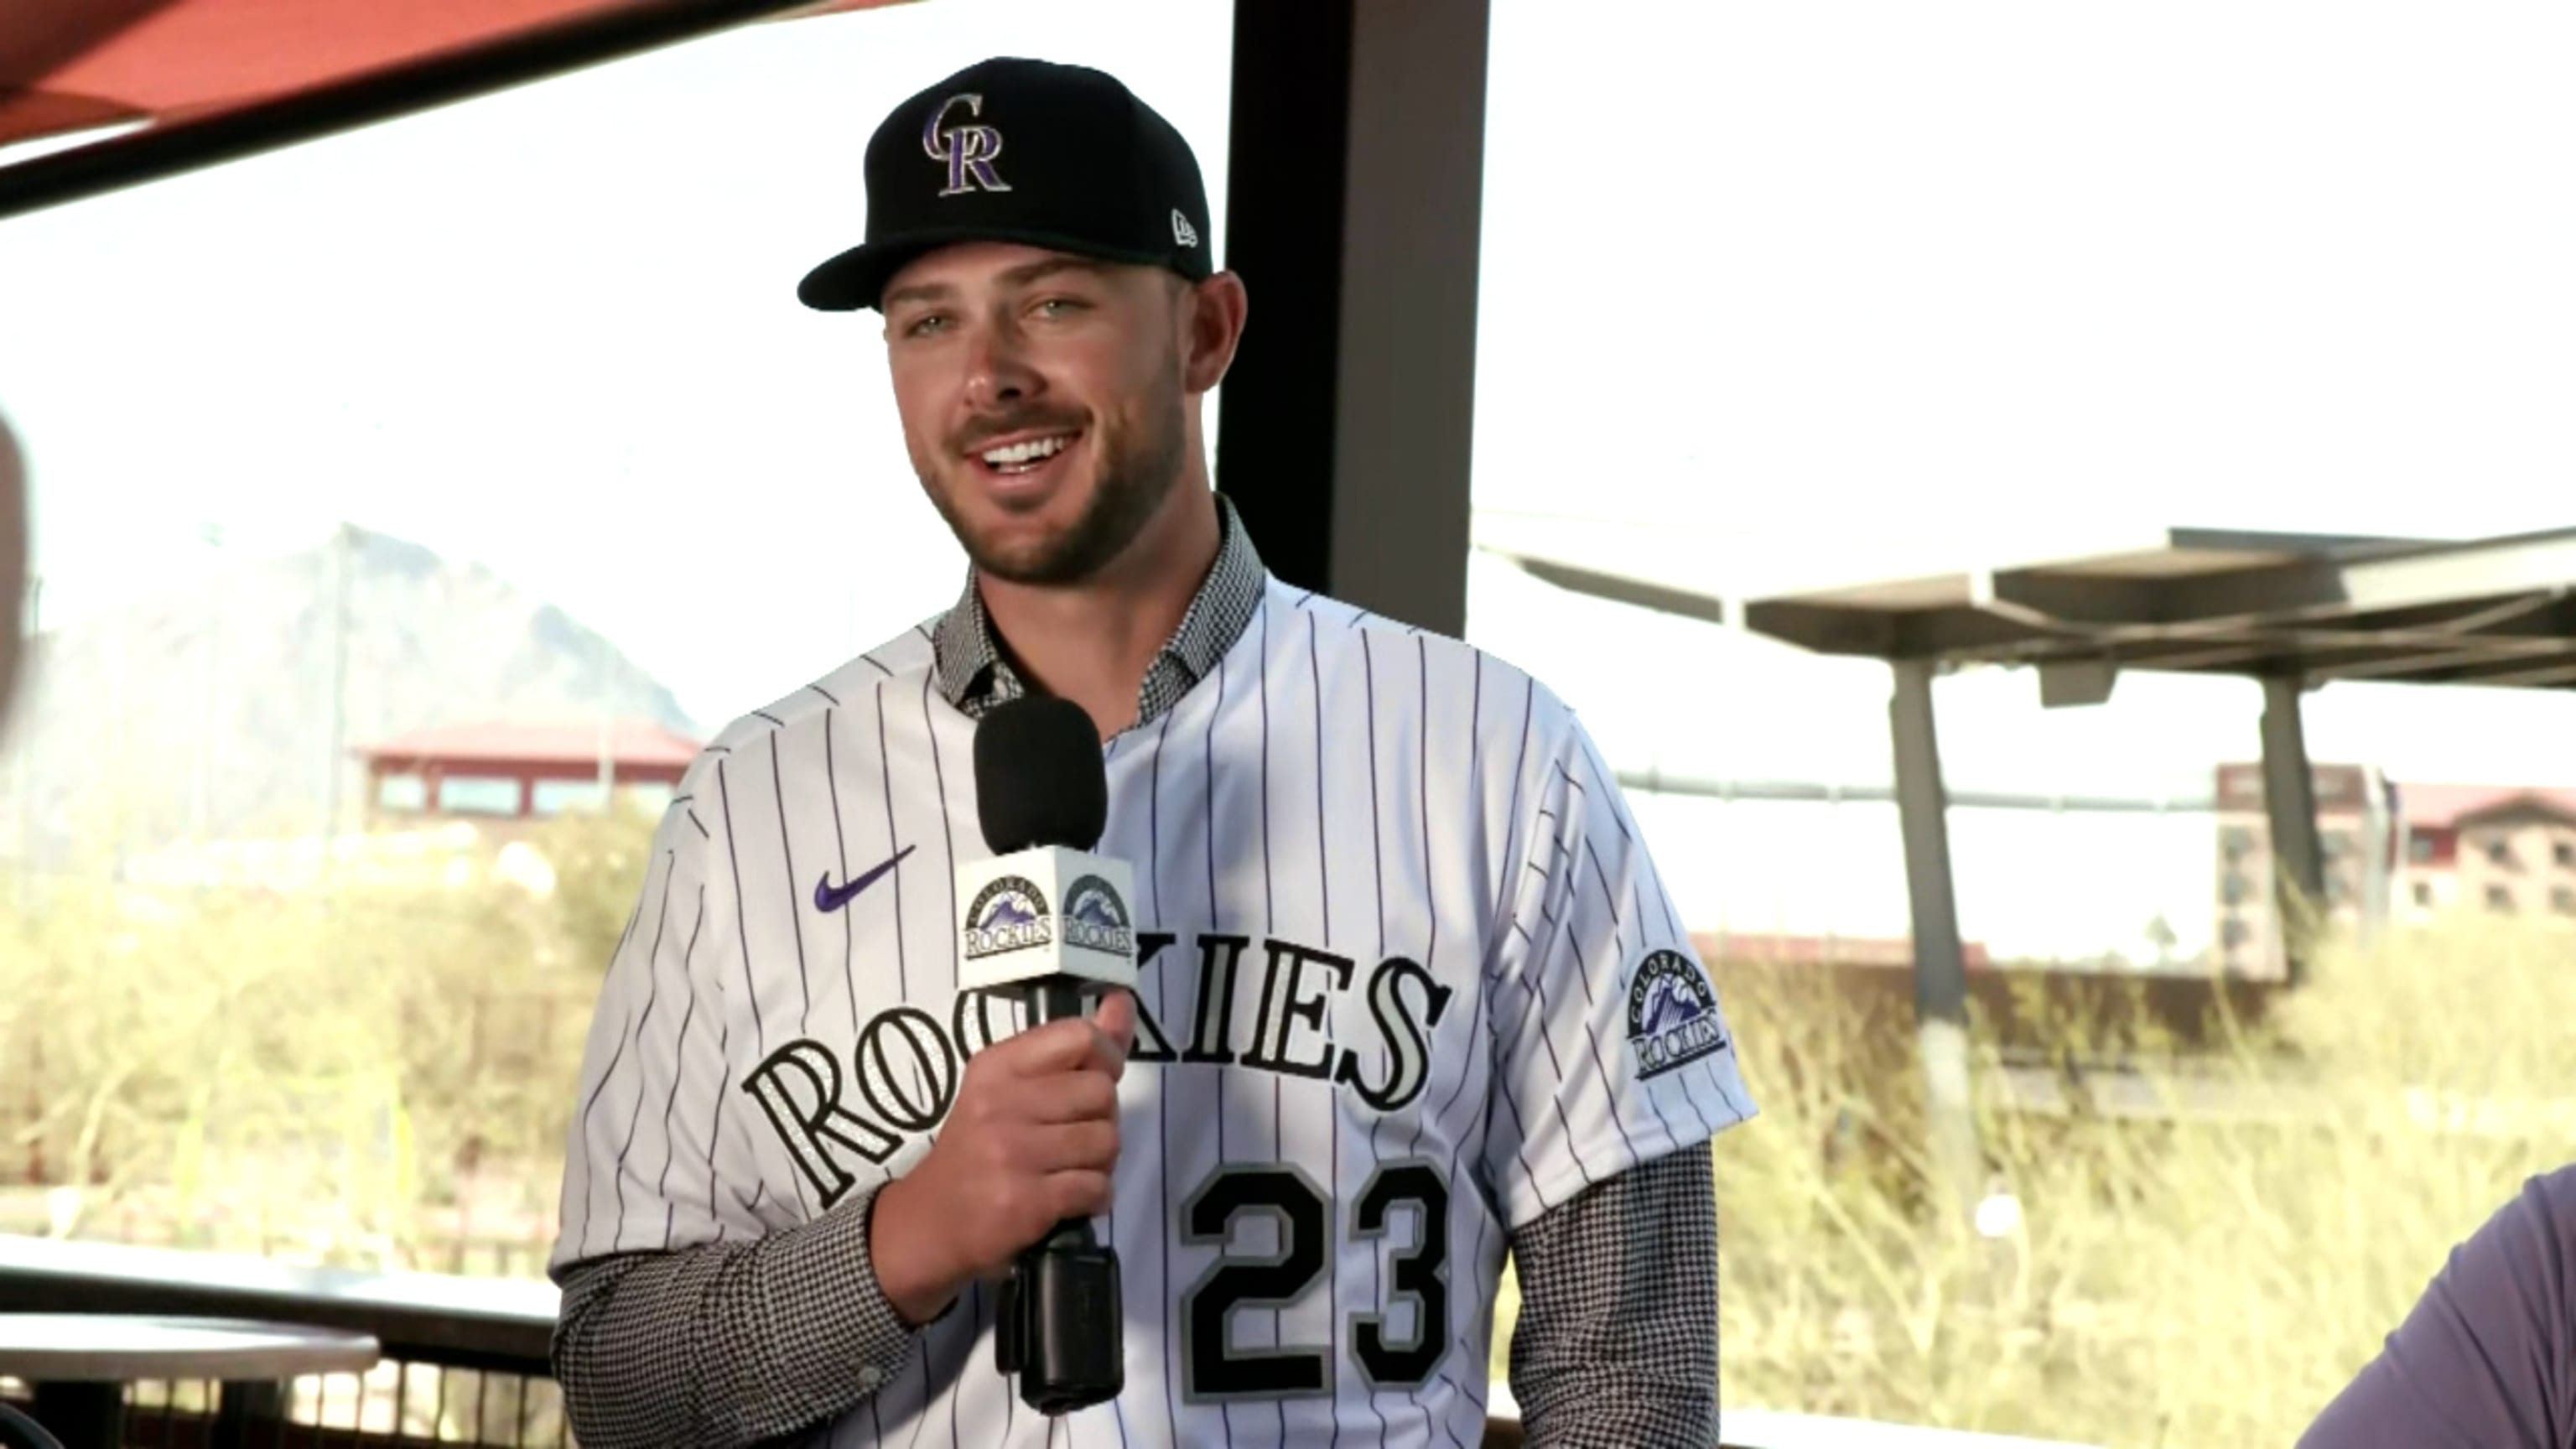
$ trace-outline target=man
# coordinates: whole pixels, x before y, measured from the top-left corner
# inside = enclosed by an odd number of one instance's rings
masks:
[[[2300,1438],[2298,1449],[2565,1449],[2576,1446],[2576,1166],[2531,1177],[2518,1195],[2458,1247],[2378,1353]]]
[[[1524,1292],[1511,1376],[1535,1445],[1703,1446],[1716,1442],[1716,1247],[1708,1137],[1752,1114],[1721,1013],[1608,770],[1565,704],[1499,660],[1274,581],[1207,473],[1201,402],[1227,370],[1248,313],[1243,282],[1213,268],[1200,172],[1180,135],[1107,75],[1031,61],[974,66],[903,103],[867,148],[868,241],[811,272],[799,295],[819,310],[879,309],[912,467],[974,564],[953,608],[722,733],[679,790],[599,1003],[577,1105],[554,1271],[565,1292],[555,1363],[584,1449],[739,1445],[803,1432],[832,1445],[1450,1444],[1480,1440],[1495,1292],[1507,1245]],[[970,766],[977,717],[1027,690],[1073,700],[1098,724],[1112,805],[1101,849],[1135,865],[1140,986],[1082,1019],[1017,1032],[1007,1003],[958,993],[954,864],[983,857]],[[1055,1423],[1022,1406],[992,1357],[996,1280],[1059,1216],[1103,1216],[1123,1270],[1125,1392]]]

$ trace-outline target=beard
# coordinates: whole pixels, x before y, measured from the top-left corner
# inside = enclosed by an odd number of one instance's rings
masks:
[[[1005,542],[979,532],[962,514],[951,494],[928,470],[922,471],[925,490],[979,573],[1017,585],[1061,587],[1080,583],[1099,574],[1136,541],[1180,480],[1187,437],[1178,362],[1174,357],[1144,403],[1142,423],[1133,429],[1095,424],[1083,431],[1095,457],[1096,481],[1078,516],[1069,525],[1037,538]],[[1079,421],[1032,412],[999,419],[980,430],[997,437],[1013,431],[1050,426],[1079,426]]]

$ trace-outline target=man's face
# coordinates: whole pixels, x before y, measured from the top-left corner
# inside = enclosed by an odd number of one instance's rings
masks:
[[[981,243],[943,249],[913,263],[893,278],[882,301],[892,378],[910,457],[927,493],[980,571],[1017,584],[1062,585],[1092,577],[1129,548],[1179,481],[1187,445],[1182,357],[1189,295],[1172,276],[1154,269],[1101,264],[1023,246]]]

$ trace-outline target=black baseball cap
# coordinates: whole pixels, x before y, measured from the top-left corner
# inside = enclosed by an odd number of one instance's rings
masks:
[[[889,279],[912,260],[939,247],[969,241],[1006,241],[1108,261],[1165,267],[1195,282],[1213,274],[1205,189],[1194,154],[1178,131],[1113,77],[1095,69],[1028,59],[998,58],[969,67],[916,94],[893,111],[872,136],[865,155],[866,241],[816,266],[799,284],[799,299],[818,310],[845,311],[877,307]]]

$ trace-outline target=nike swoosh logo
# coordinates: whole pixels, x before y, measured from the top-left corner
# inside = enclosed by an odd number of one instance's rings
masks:
[[[913,851],[913,847],[905,847],[888,860],[848,880],[838,888],[832,886],[827,873],[818,879],[813,902],[819,911],[827,913],[838,911],[879,880],[893,871]]]

